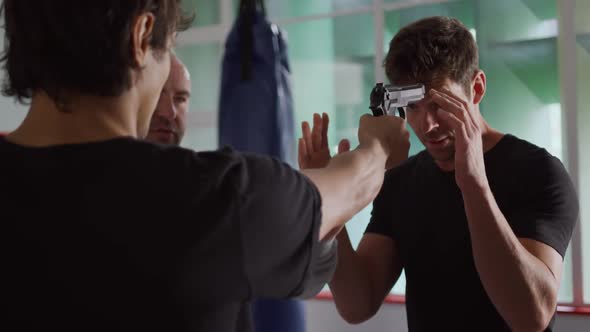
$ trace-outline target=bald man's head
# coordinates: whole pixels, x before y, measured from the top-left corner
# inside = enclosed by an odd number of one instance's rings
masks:
[[[155,111],[152,118],[149,132],[146,138],[150,141],[165,144],[180,144],[186,129],[186,118],[189,107],[189,101],[191,90],[191,85],[190,74],[186,67],[176,56],[172,55],[170,73],[162,91]]]

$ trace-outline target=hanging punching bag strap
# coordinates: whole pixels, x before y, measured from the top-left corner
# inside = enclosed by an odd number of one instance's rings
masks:
[[[251,79],[252,73],[253,47],[253,29],[252,29],[255,10],[255,0],[241,0],[240,3],[239,17],[240,37],[240,76],[242,81],[246,81]]]
[[[240,47],[241,77],[242,81],[250,80],[252,76],[252,72],[254,49],[254,33],[253,28],[255,16],[258,10],[266,17],[266,8],[263,0],[241,0],[239,12],[240,18]]]

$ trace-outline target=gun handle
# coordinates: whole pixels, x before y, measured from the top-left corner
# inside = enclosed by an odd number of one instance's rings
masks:
[[[400,117],[403,119],[406,119],[406,116],[405,111],[403,107],[398,107],[397,109]]]
[[[382,107],[372,107],[370,108],[373,114],[373,116],[377,117],[378,116],[382,116],[386,115]]]

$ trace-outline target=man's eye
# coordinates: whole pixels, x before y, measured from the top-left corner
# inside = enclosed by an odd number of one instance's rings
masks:
[[[175,97],[174,101],[177,103],[183,103],[187,102],[187,98],[183,97]]]

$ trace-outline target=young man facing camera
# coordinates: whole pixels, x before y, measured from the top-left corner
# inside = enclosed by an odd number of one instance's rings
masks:
[[[2,210],[2,284],[0,292],[4,310],[0,330],[21,331],[57,330],[62,331],[249,331],[246,303],[251,298],[283,298],[314,295],[331,277],[335,263],[335,248],[330,240],[352,215],[364,207],[376,196],[382,183],[386,164],[400,162],[398,156],[409,149],[407,133],[401,121],[362,117],[359,131],[360,145],[356,150],[333,159],[327,169],[297,172],[280,162],[267,158],[225,150],[199,153],[173,146],[156,145],[143,141],[170,70],[170,49],[176,32],[185,24],[179,15],[180,0],[89,1],[69,0],[6,0],[2,2],[6,35],[6,48],[2,59],[7,75],[3,93],[31,103],[24,122],[0,142],[0,174]]]
[[[371,221],[355,253],[345,231],[340,233],[338,247],[339,260],[334,278],[330,284],[339,313],[349,322],[358,323],[373,317],[404,269],[409,331],[551,331],[563,267],[563,260],[578,214],[578,204],[573,185],[561,162],[543,149],[509,134],[503,134],[491,127],[481,115],[479,105],[486,92],[486,76],[479,67],[477,46],[470,32],[457,20],[444,17],[433,17],[418,21],[403,28],[392,40],[384,65],[388,79],[395,85],[425,83],[428,92],[425,99],[407,107],[407,121],[426,149],[388,172],[380,193],[374,202]],[[325,152],[304,150],[300,160],[317,162],[302,163],[302,168],[320,165],[330,158]]]

